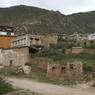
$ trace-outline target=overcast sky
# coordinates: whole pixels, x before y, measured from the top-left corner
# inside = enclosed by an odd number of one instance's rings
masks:
[[[95,10],[95,0],[0,0],[0,7],[8,7],[16,5],[26,5],[38,7],[48,9],[57,11],[57,10],[63,13],[64,14],[69,14],[78,12],[82,12]]]

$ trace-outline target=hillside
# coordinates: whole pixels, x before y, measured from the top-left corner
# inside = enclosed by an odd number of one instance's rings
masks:
[[[66,16],[57,11],[56,12],[54,11],[49,11],[44,9],[33,7],[31,7],[22,5],[20,6],[16,6],[8,8],[0,8],[0,24],[8,24],[16,26],[21,25],[27,25],[31,33],[32,30],[35,33],[62,33],[66,32],[64,33],[80,32],[84,33],[87,32],[94,32],[95,30],[95,21],[94,16],[95,18],[95,12],[81,13],[70,15]]]

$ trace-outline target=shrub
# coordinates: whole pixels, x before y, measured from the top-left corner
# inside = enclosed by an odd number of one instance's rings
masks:
[[[7,81],[0,77],[0,95],[6,94],[7,93],[13,91],[13,89],[12,85],[10,85]]]

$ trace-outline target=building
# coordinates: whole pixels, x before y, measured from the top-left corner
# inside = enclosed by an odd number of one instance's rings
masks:
[[[35,47],[33,46],[38,47],[43,47],[44,44],[42,39],[41,36],[37,35],[31,35],[27,34],[25,35],[17,36],[16,38],[12,40],[11,47],[24,47],[26,46],[31,47]]]
[[[40,33],[36,34],[34,33],[32,29],[33,28],[29,29],[31,28],[26,25],[25,25],[21,27],[19,27],[16,29],[15,30],[15,35],[17,36],[12,42],[11,46],[14,47],[21,47],[25,46],[32,47],[40,47],[38,48],[43,47],[49,47],[51,43],[52,44],[57,44],[57,39],[58,41],[57,35],[49,34],[40,34],[42,33],[38,34]]]
[[[0,48],[5,48],[3,49],[11,48],[11,41],[15,38],[14,33],[14,27],[4,26],[0,25]]]
[[[4,49],[0,49],[0,65],[7,66],[11,66],[9,67],[14,66],[12,67],[16,66],[20,66],[30,62],[29,49],[28,47],[24,47],[22,48],[18,48]]]
[[[93,33],[91,34],[88,35],[88,40],[95,40],[95,33]]]

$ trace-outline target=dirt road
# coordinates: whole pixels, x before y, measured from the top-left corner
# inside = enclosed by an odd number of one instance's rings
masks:
[[[25,79],[21,79],[11,78],[7,78],[11,81],[13,81],[11,83],[15,86],[23,89],[27,89],[34,92],[40,93],[44,95],[95,95],[95,92],[83,89],[75,88],[71,88],[62,86],[54,85],[46,83],[42,83],[29,80]]]

